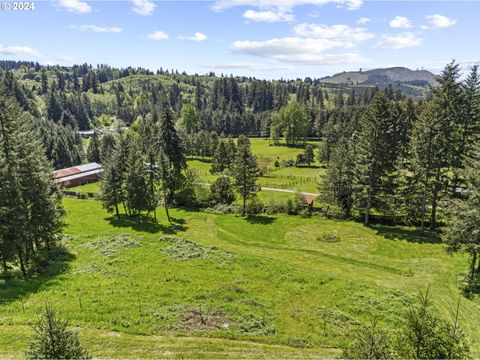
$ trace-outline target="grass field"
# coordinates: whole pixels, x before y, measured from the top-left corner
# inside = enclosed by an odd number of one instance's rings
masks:
[[[26,347],[31,325],[47,300],[61,311],[80,332],[82,341],[95,357],[248,358],[319,358],[336,356],[349,339],[359,321],[368,321],[375,313],[380,317],[382,325],[393,329],[397,327],[403,307],[411,302],[417,292],[429,285],[439,310],[446,316],[460,298],[456,280],[467,267],[464,256],[448,256],[435,235],[422,239],[413,229],[378,225],[366,228],[357,223],[280,215],[242,218],[232,215],[218,215],[179,209],[171,210],[176,224],[169,227],[160,211],[161,224],[133,221],[126,218],[119,220],[106,213],[98,201],[65,198],[64,202],[67,213],[64,245],[68,251],[61,260],[49,265],[45,274],[36,278],[0,280],[0,358],[19,358]],[[460,322],[471,342],[475,357],[480,356],[480,312],[478,300],[461,299]],[[334,236],[337,242],[324,240]]]
[[[314,166],[308,167],[285,167],[275,168],[274,164],[276,160],[280,161],[285,160],[295,160],[297,154],[303,152],[303,147],[288,147],[284,145],[274,146],[269,145],[269,139],[251,139],[252,149],[257,158],[257,163],[268,170],[257,181],[260,186],[303,191],[304,192],[318,193],[318,184],[320,177],[323,173],[325,169],[320,168],[318,163],[312,164]],[[202,182],[211,183],[216,179],[218,175],[212,175],[209,170],[211,165],[208,159],[203,160],[189,160],[187,165],[191,168],[197,170]],[[268,195],[262,194],[261,197],[268,197]],[[308,144],[318,144],[313,141]]]
[[[297,154],[304,150],[300,147],[288,147],[283,145],[275,146],[270,146],[268,139],[261,139],[251,138],[252,149],[257,158],[259,163],[262,162],[267,166],[268,171],[258,179],[257,183],[261,186],[275,188],[297,190],[312,193],[318,193],[318,183],[325,170],[316,163],[311,167],[287,167],[275,168],[274,165],[275,160],[294,160]],[[188,167],[193,169],[198,173],[200,182],[211,183],[219,176],[210,172],[211,163],[209,159],[197,160],[188,160]],[[99,187],[98,182],[81,186],[72,188],[68,190],[84,193],[99,193]],[[274,195],[270,192],[260,192],[259,199],[268,201]],[[293,198],[293,195],[277,193],[276,197],[283,199]],[[308,143],[316,144],[314,141]]]

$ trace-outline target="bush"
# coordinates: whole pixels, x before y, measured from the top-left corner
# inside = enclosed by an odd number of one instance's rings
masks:
[[[291,215],[295,215],[297,214],[296,210],[296,206],[294,201],[292,199],[288,199],[285,205],[285,209],[286,213]]]
[[[343,351],[342,358],[349,359],[387,359],[392,358],[393,351],[392,350],[392,344],[389,335],[386,331],[379,329],[378,325],[378,321],[375,317],[369,325],[362,325],[358,331],[354,332],[354,340],[352,344]]]
[[[287,212],[286,209],[285,203],[279,202],[274,198],[270,198],[269,203],[265,205],[264,211],[268,214],[272,214],[285,213]]]
[[[218,214],[230,214],[235,213],[239,211],[239,206],[234,204],[229,205],[223,204],[218,204],[214,206],[206,208],[205,210],[207,213]]]
[[[253,197],[247,202],[246,206],[246,210],[247,214],[253,214],[253,215],[262,213],[264,210],[264,205],[257,197]]]
[[[236,197],[235,194],[234,189],[229,177],[225,176],[220,176],[213,182],[210,188],[211,192],[211,197],[214,204],[224,204],[228,205],[232,204]]]
[[[202,207],[206,207],[210,206],[211,202],[211,194],[210,187],[204,186],[196,186],[195,189],[195,202],[197,206]]]
[[[40,316],[37,322],[34,326],[34,334],[31,341],[28,352],[26,354],[26,359],[89,359],[90,357],[86,350],[82,348],[76,333],[69,330],[67,321],[62,319],[57,316],[55,311],[47,305],[46,309]]]
[[[195,184],[199,182],[199,177],[196,171],[191,169],[187,169],[184,175],[179,177],[179,189],[175,195],[175,204],[181,206],[191,206],[192,204],[197,205],[197,197],[196,186]]]

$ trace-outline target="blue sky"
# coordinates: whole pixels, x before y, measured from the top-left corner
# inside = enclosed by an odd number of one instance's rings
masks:
[[[113,66],[142,66],[154,70],[161,67],[194,73],[210,72],[271,78],[320,77],[343,71],[394,66],[406,66],[414,69],[422,67],[438,73],[447,62],[454,58],[466,68],[480,61],[479,30],[480,1],[380,1],[356,0],[229,0],[207,1],[155,1],[147,0],[113,1],[59,0],[55,1],[36,1],[34,10],[28,11],[0,10],[0,58],[29,60],[66,65],[85,62],[93,64],[106,63]]]

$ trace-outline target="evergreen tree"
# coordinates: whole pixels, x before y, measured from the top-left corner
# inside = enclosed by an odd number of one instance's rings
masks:
[[[406,311],[404,324],[400,331],[397,350],[399,358],[420,359],[461,359],[468,358],[470,350],[469,345],[463,333],[458,325],[458,306],[453,322],[447,321],[436,314],[433,309],[428,290],[425,294],[420,293],[418,303],[411,305]]]
[[[212,156],[212,161],[210,171],[212,173],[222,173],[225,169],[229,168],[231,164],[229,162],[230,159],[228,151],[226,142],[222,139],[218,144],[218,145]]]
[[[114,136],[110,133],[106,133],[106,134],[102,136],[101,140],[100,153],[100,158],[102,163],[108,161],[114,150],[116,141]]]
[[[439,120],[438,113],[442,111],[439,107],[439,104],[434,101],[430,101],[423,109],[413,129],[410,150],[411,157],[409,166],[403,173],[407,185],[403,197],[410,208],[409,212],[413,214],[413,218],[419,219],[421,231],[423,232],[427,214],[428,207],[429,203],[431,207],[430,222],[430,228],[433,229],[435,225],[436,210],[439,199],[447,187],[449,166],[448,155],[448,125]]]
[[[468,278],[468,285],[472,284],[475,274],[480,275],[480,189],[480,146],[478,143],[467,164],[467,168],[465,174],[467,186],[463,194],[463,198],[453,200],[450,204],[447,213],[447,225],[445,228],[443,237],[449,252],[457,252],[462,251],[470,254],[470,266]]]
[[[40,316],[33,328],[34,332],[26,357],[28,359],[89,359],[91,358],[87,351],[80,344],[77,334],[68,329],[68,322],[60,318],[52,308],[47,305],[46,309]]]
[[[4,270],[6,270],[8,261],[19,261],[22,274],[26,275],[29,263],[35,265],[37,254],[46,250],[47,255],[63,225],[62,221],[63,211],[60,200],[60,194],[52,178],[52,169],[41,144],[39,135],[35,129],[32,119],[26,115],[14,100],[6,96],[4,90],[0,89],[0,211],[0,248]]]
[[[171,180],[171,176],[172,169],[169,165],[167,157],[161,149],[158,155],[158,159],[159,177],[161,181],[161,187],[162,191],[163,203],[167,217],[168,222],[171,223],[171,220],[169,212],[169,207],[168,186]]]
[[[42,68],[41,73],[41,86],[42,94],[46,94],[48,90],[48,78],[46,74],[45,68]]]
[[[235,201],[235,194],[233,186],[228,176],[222,175],[216,179],[212,184],[210,188],[211,189],[212,199],[215,204],[224,204],[229,205]]]
[[[379,323],[377,318],[374,318],[369,326],[363,325],[361,327],[355,334],[353,343],[343,351],[342,357],[345,359],[386,359],[393,358],[393,352],[391,340],[388,332],[379,328]]]
[[[174,114],[171,108],[168,104],[165,104],[163,110],[160,122],[159,135],[158,142],[168,163],[170,178],[167,185],[171,198],[173,198],[177,184],[176,180],[180,175],[182,170],[186,168],[186,159],[182,142],[175,128],[175,119]]]
[[[447,65],[438,80],[440,86],[434,89],[435,100],[437,104],[437,111],[432,121],[439,123],[443,127],[445,140],[449,145],[444,148],[441,155],[444,159],[445,167],[449,167],[453,172],[453,177],[451,187],[454,190],[461,182],[460,175],[457,169],[462,169],[467,142],[467,135],[469,132],[469,120],[464,111],[464,96],[461,85],[459,81],[460,75],[460,66],[453,61]],[[432,213],[433,218],[431,228],[435,227],[436,211]]]
[[[342,134],[332,151],[325,175],[324,174],[322,183],[319,188],[325,201],[338,207],[341,211],[342,217],[346,218],[350,217],[353,204],[353,188],[355,164],[355,144],[348,130],[345,127]]]
[[[250,140],[243,135],[238,138],[237,145],[237,152],[233,169],[233,176],[235,179],[235,185],[243,200],[242,211],[242,215],[245,215],[246,211],[246,200],[251,197],[255,196],[258,189],[256,184],[256,180],[258,176],[258,169],[256,159],[251,150]]]
[[[382,203],[382,198],[385,194],[388,179],[387,178],[388,172],[395,168],[395,160],[392,155],[392,152],[395,148],[395,144],[391,141],[395,131],[394,121],[390,115],[389,102],[382,93],[378,93],[366,110],[361,121],[361,128],[358,139],[355,162],[355,174],[354,193],[356,200],[360,206],[364,208],[365,213],[364,224],[368,226],[370,219],[370,212],[373,207],[380,207]]]
[[[115,146],[111,155],[103,163],[104,171],[102,175],[101,190],[101,197],[103,202],[103,206],[110,212],[115,208],[115,213],[118,219],[120,219],[119,205],[124,204],[124,210],[127,211],[125,206],[126,194],[126,186],[125,182],[129,149],[128,148],[128,141],[126,137],[121,136]]]
[[[100,143],[98,136],[95,132],[94,132],[93,136],[92,136],[88,145],[87,152],[87,160],[90,162],[94,162],[99,163],[101,162]]]
[[[315,156],[314,151],[315,147],[314,146],[310,144],[311,145],[307,145],[304,152],[304,159],[305,163],[309,166],[315,161]]]
[[[142,211],[149,211],[152,207],[151,202],[152,204],[151,192],[149,191],[144,162],[144,159],[137,139],[133,138],[131,141],[127,163],[125,182],[126,200],[129,211],[131,215],[138,216],[140,215]]]

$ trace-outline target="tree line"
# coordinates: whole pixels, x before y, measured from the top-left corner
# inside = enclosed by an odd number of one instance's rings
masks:
[[[52,178],[52,167],[46,156],[45,150],[40,140],[40,136],[34,120],[7,92],[4,87],[0,87],[0,257],[2,268],[5,274],[9,273],[13,265],[18,264],[23,275],[36,270],[43,261],[50,256],[55,247],[58,235],[61,231],[63,226],[62,216],[63,212],[60,193]]]
[[[474,280],[474,273],[480,272],[480,265],[476,266],[480,248],[479,207],[478,198],[480,166],[479,157],[480,119],[480,82],[478,67],[474,66],[464,81],[460,81],[460,66],[452,62],[445,67],[439,79],[439,87],[434,89],[430,97],[415,103],[409,99],[401,100],[393,99],[384,92],[378,92],[370,103],[362,109],[353,109],[346,113],[340,112],[330,119],[325,129],[324,140],[321,145],[320,158],[328,165],[319,189],[331,215],[342,217],[361,216],[365,225],[370,225],[372,214],[389,217],[395,221],[419,226],[421,234],[427,229],[435,230],[440,222],[447,223],[444,236],[450,252],[464,250],[470,254],[469,284]]]

